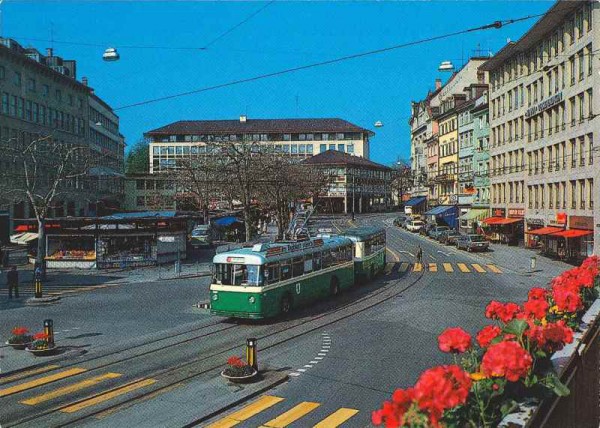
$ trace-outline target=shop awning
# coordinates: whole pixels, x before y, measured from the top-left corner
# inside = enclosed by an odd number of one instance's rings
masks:
[[[489,225],[500,225],[511,224],[523,221],[523,219],[521,218],[513,218],[495,217],[486,218],[483,222]]]
[[[23,234],[13,235],[10,239],[10,241],[17,244],[21,244],[23,245],[29,242],[38,238],[38,234],[36,233],[21,233]]]
[[[439,215],[445,211],[447,209],[452,207],[446,206],[438,206],[436,207],[435,207],[426,212],[425,215]]]
[[[547,226],[549,227],[544,227],[526,232],[527,233],[531,235],[537,235],[539,236],[546,235],[562,231],[563,231],[563,229],[558,227]]]
[[[240,222],[236,217],[232,216],[227,216],[229,217],[225,217],[214,219],[213,222],[215,225],[223,227],[231,226],[233,224],[237,222]]]
[[[558,232],[550,234],[550,236],[555,237],[562,237],[567,239],[572,238],[576,238],[593,234],[593,231],[589,230],[569,229],[571,230],[565,230]]]
[[[486,209],[472,209],[458,218],[465,220],[473,220],[482,218],[487,214],[488,210]]]
[[[405,204],[405,206],[415,206],[425,202],[426,201],[426,197],[416,197],[408,200]]]
[[[445,222],[449,227],[454,228],[456,227],[457,219],[457,207],[452,205],[453,206],[444,205],[446,206],[439,206],[432,209],[426,212],[425,215],[431,215],[439,218]]]

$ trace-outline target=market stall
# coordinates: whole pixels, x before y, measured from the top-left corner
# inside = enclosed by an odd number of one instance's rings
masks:
[[[520,238],[523,234],[523,218],[488,217],[482,222],[484,226],[483,229],[485,237],[492,242],[508,244],[517,244]]]

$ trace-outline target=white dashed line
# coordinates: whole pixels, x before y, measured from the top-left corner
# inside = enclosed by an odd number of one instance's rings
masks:
[[[306,369],[304,369],[300,368],[302,369],[297,369],[298,372],[306,372]]]
[[[316,364],[319,362],[314,360],[309,362],[311,363],[309,364]]]
[[[300,373],[294,372],[288,374],[291,376],[295,376],[294,377],[300,376]]]
[[[321,356],[317,357],[315,357],[315,360],[321,360],[324,358]]]
[[[306,368],[312,368],[313,366],[309,364],[303,366]]]

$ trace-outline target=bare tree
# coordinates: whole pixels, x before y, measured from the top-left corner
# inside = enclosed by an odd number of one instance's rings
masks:
[[[31,210],[38,223],[38,241],[36,261],[45,276],[45,258],[46,254],[45,237],[45,230],[46,220],[51,210],[68,197],[73,198],[80,197],[86,192],[89,164],[88,147],[56,141],[52,136],[43,136],[35,139],[28,143],[23,143],[16,140],[10,140],[5,148],[4,157],[11,164],[10,168],[0,169],[0,193],[7,202],[28,202]]]
[[[391,188],[395,195],[397,195],[398,200],[398,204],[401,204],[404,194],[408,192],[413,186],[413,176],[410,164],[408,161],[399,160],[393,164],[393,168]]]

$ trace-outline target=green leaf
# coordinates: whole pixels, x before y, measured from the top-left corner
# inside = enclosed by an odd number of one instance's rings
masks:
[[[548,375],[548,385],[557,396],[561,397],[568,396],[570,392],[569,388],[563,383],[560,380],[555,374]]]
[[[511,400],[504,402],[500,408],[500,411],[503,417],[513,412],[519,408],[519,407],[518,403],[514,400]]]
[[[520,339],[528,326],[527,321],[520,319],[514,319],[507,324],[503,329],[503,332],[507,334],[513,334]]]

